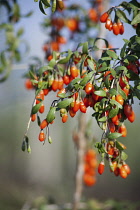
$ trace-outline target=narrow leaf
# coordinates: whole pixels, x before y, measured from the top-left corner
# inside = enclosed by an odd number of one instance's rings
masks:
[[[93,72],[88,73],[81,81],[80,84],[81,86],[85,86],[90,79],[92,78],[93,74]]]
[[[118,56],[114,51],[108,50],[106,52],[110,57],[114,59],[118,59]]]
[[[103,90],[96,90],[98,91],[94,91],[94,95],[95,94],[99,96],[103,96],[102,97],[106,96],[106,92]]]
[[[37,104],[34,106],[32,108],[31,114],[36,114],[39,110],[42,104],[42,102],[38,103],[40,104]]]
[[[136,25],[134,24],[140,23],[140,11],[135,17],[131,23],[131,25]]]
[[[42,1],[40,0],[39,3],[39,8],[42,13],[46,15],[45,11],[44,10],[42,3]]]
[[[84,42],[86,43],[83,43],[82,53],[84,54],[88,54],[88,42]]]
[[[107,138],[111,139],[115,139],[121,137],[123,135],[121,134],[116,132],[114,133],[109,133],[107,136]]]
[[[57,104],[57,107],[60,108],[65,108],[70,105],[70,104],[73,100],[73,98],[69,98],[67,99],[62,101]]]
[[[118,114],[119,109],[117,108],[113,108],[115,109],[111,109],[109,113],[109,118],[112,118]]]
[[[56,107],[50,107],[50,109],[47,115],[46,119],[48,123],[51,123],[55,118]]]
[[[130,23],[130,21],[127,17],[126,15],[122,10],[118,9],[117,8],[116,14],[121,20],[127,23]]]

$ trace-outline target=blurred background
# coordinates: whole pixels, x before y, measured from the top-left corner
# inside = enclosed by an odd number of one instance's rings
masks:
[[[34,96],[34,91],[26,91],[24,84],[25,80],[23,76],[27,71],[27,66],[29,57],[34,56],[38,56],[42,59],[44,58],[44,54],[42,50],[42,46],[45,41],[46,36],[40,28],[40,24],[45,16],[38,10],[38,4],[31,1],[26,0],[24,1],[19,1],[23,14],[31,10],[35,11],[29,19],[22,19],[15,27],[24,27],[25,32],[23,38],[30,44],[30,51],[21,61],[22,65],[16,64],[13,69],[9,77],[5,82],[0,84],[0,164],[0,210],[18,210],[22,209],[24,205],[32,202],[38,197],[46,199],[53,203],[54,202],[60,204],[72,201],[74,190],[74,179],[76,167],[76,149],[72,140],[71,134],[77,125],[77,117],[73,119],[69,119],[67,123],[63,125],[60,122],[60,118],[58,114],[54,124],[50,129],[51,135],[53,140],[52,144],[45,143],[44,145],[38,141],[38,137],[39,129],[35,122],[31,124],[29,135],[32,151],[30,155],[21,151],[21,146],[23,138],[27,125]],[[140,146],[139,135],[140,116],[139,107],[139,102],[135,99],[134,110],[136,114],[136,121],[132,124],[127,121],[126,124],[128,131],[127,137],[119,140],[127,146],[127,153],[129,157],[127,161],[131,168],[132,172],[130,176],[125,180],[119,177],[116,177],[111,174],[108,166],[106,166],[105,173],[101,176],[97,174],[97,183],[91,188],[84,187],[83,197],[83,201],[87,199],[97,199],[103,201],[107,199],[124,200],[129,201],[138,202],[140,197],[140,184],[139,179],[140,175],[139,164],[139,150]],[[128,40],[134,33],[133,29],[126,26],[126,31],[123,36],[119,37],[111,36],[108,31],[107,37],[113,45],[115,47],[121,47],[123,43],[122,38],[126,36]],[[93,119],[92,131],[97,140],[100,140],[102,132],[98,127],[95,121]],[[47,98],[45,102],[48,109],[56,94],[53,94]],[[92,113],[89,109],[87,115],[87,120],[89,120]],[[1,35],[1,44],[5,38]],[[112,1],[111,4],[116,4],[116,1]],[[117,1],[118,5],[121,1]]]

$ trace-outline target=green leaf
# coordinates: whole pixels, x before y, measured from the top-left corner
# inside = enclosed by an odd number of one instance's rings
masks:
[[[126,51],[127,43],[125,43],[120,52],[120,57],[123,58],[126,56]]]
[[[129,79],[133,81],[134,80],[138,80],[139,79],[139,75],[138,75],[131,70],[127,70],[127,72],[126,76],[129,78],[131,78]]]
[[[42,102],[39,103],[32,107],[31,114],[36,114],[39,110],[42,104]]]
[[[34,74],[30,69],[29,74],[30,78],[34,80],[35,79],[35,75]]]
[[[39,68],[38,72],[39,76],[42,76],[42,73],[47,70],[48,66],[44,66],[40,68]]]
[[[110,75],[107,75],[105,78],[104,83],[107,89],[110,87],[110,80],[109,79]]]
[[[30,17],[33,13],[33,11],[31,11],[26,14],[21,16],[24,17]]]
[[[88,42],[84,42],[86,43],[83,43],[82,53],[84,54],[88,54]]]
[[[115,71],[118,71],[116,72],[121,71],[127,71],[127,68],[124,66],[117,66],[115,69]]]
[[[17,36],[19,37],[24,33],[24,29],[22,28],[20,28],[17,32]]]
[[[39,115],[38,117],[37,115],[37,121],[39,127],[41,123],[41,121]]]
[[[103,57],[100,59],[104,61],[105,59],[105,61],[109,60],[113,60],[112,59],[111,57]]]
[[[57,62],[60,64],[66,64],[70,59],[73,53],[72,54],[71,50],[68,50],[68,53],[67,57],[62,59]]]
[[[140,101],[140,90],[138,89],[134,89],[133,92],[133,93]]]
[[[130,20],[128,19],[126,15],[122,10],[118,9],[117,8],[116,14],[121,20],[125,22],[130,24]]]
[[[47,115],[46,119],[48,123],[51,123],[55,118],[56,107],[50,107],[50,109]]]
[[[116,141],[116,145],[117,149],[122,150],[124,150],[125,149],[119,141]]]
[[[56,0],[53,0],[52,5],[52,12],[54,13],[56,9]]]
[[[40,0],[39,3],[39,8],[42,13],[46,15],[45,11],[44,10],[42,3],[42,1]]]
[[[110,71],[113,77],[117,76],[116,75],[116,71],[112,68],[110,68]]]
[[[95,62],[93,60],[89,59],[87,59],[88,65],[91,69],[93,73],[97,72],[95,70],[95,64],[94,66]]]
[[[128,156],[123,150],[121,153],[121,158],[124,162],[128,157]]]
[[[139,12],[132,21],[131,24],[132,25],[136,25],[134,24],[140,23],[140,12]]]
[[[111,96],[116,95],[118,94],[116,90],[116,89],[113,88],[109,90],[109,93]]]
[[[70,105],[70,104],[73,100],[73,98],[69,98],[67,99],[62,101],[57,104],[57,107],[60,108],[65,108]]]
[[[111,99],[110,98],[110,102],[112,105],[116,105],[118,108],[122,109],[122,105],[115,100]]]
[[[119,87],[118,88],[118,92],[122,97],[125,101],[127,98],[127,97],[124,91]]]
[[[136,42],[140,45],[140,37],[136,36],[135,38]]]
[[[106,67],[103,66],[97,70],[99,71],[97,72],[103,72],[109,69],[107,68],[109,67],[104,66]]]
[[[107,138],[111,139],[115,139],[121,137],[122,135],[122,134],[115,132],[113,133],[109,133],[107,136]]]
[[[110,57],[114,59],[118,59],[118,56],[114,51],[108,50],[106,52]]]
[[[115,109],[111,109],[109,113],[109,118],[112,118],[118,114],[119,110],[118,108],[113,108]]]
[[[106,92],[105,91],[101,89],[101,90],[94,91],[94,95],[95,94],[99,96],[105,97],[106,96]]]
[[[102,143],[98,142],[96,142],[94,146],[96,147],[94,148],[97,148],[99,153],[105,153],[106,152],[104,147]]]
[[[38,0],[34,0],[34,2],[38,2]]]
[[[49,63],[48,64],[49,67],[54,68],[54,67],[56,64],[56,60],[55,59],[51,59]]]
[[[81,81],[80,84],[82,86],[84,86],[89,82],[93,75],[93,72],[88,73]]]
[[[46,7],[50,7],[51,6],[49,2],[46,0],[41,0],[42,2]]]
[[[0,61],[3,66],[6,66],[7,65],[7,61],[4,53],[5,52],[0,53]]]
[[[21,151],[25,151],[26,147],[26,143],[25,140],[23,140],[21,149],[23,150]]]
[[[104,117],[98,119],[98,122],[106,122],[107,121],[107,117],[104,116]]]

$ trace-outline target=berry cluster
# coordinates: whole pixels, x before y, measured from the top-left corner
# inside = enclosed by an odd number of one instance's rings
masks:
[[[100,22],[105,23],[105,28],[109,30],[110,31],[114,31],[112,32],[116,35],[120,34],[121,36],[124,32],[124,28],[123,21],[122,23],[118,17],[116,19],[116,16],[114,22],[112,22],[112,20],[110,16],[110,12],[111,14],[110,10],[109,12],[106,12],[102,14],[100,18]]]
[[[83,181],[86,186],[93,186],[96,182],[96,169],[97,165],[96,154],[94,150],[92,149],[88,149],[85,154],[84,159],[84,168]]]
[[[74,40],[74,43],[77,43],[77,37],[82,37],[79,39],[82,39],[83,35],[87,37],[87,40],[90,39],[88,31],[90,27],[91,28],[98,24],[100,16],[102,12],[103,8],[102,4],[102,0],[96,0],[92,2],[88,2],[90,3],[90,7],[88,10],[83,7],[81,10],[81,4],[80,6],[76,4],[65,4],[63,12],[58,9],[51,15],[51,20],[50,18],[46,18],[42,24],[44,30],[47,31],[48,38],[42,47],[45,54],[45,58],[48,62],[49,61],[53,58],[52,52],[54,51],[59,52],[62,48],[65,43],[66,46],[67,42],[71,43],[71,40]],[[68,31],[67,36],[63,35],[65,30]],[[78,15],[77,15],[79,12],[80,16],[80,19]],[[60,4],[61,1],[56,1]],[[84,32],[83,30],[84,27]]]

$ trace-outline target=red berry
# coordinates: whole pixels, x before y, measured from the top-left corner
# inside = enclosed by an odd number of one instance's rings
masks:
[[[100,175],[103,174],[105,166],[103,161],[101,161],[98,167],[98,172]]]
[[[100,22],[105,23],[109,15],[106,11],[105,13],[102,14],[100,18]]]

